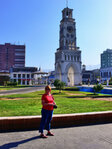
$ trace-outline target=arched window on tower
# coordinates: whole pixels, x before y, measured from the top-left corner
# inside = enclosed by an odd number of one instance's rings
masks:
[[[74,56],[74,61],[76,61],[76,56]]]
[[[76,49],[74,47],[75,45],[73,41],[72,44],[72,50]]]
[[[70,60],[70,56],[68,54],[68,60]]]
[[[71,50],[71,41],[69,41],[69,50]]]
[[[66,54],[65,56],[65,62],[66,60]]]
[[[79,63],[79,56],[77,56],[77,60]]]
[[[66,39],[66,46],[68,46],[68,41]]]
[[[73,56],[71,54],[71,61],[73,61]]]
[[[69,14],[68,10],[66,13],[66,17],[68,18]]]

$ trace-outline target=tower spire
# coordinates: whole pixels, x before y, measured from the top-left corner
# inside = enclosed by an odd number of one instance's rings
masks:
[[[68,0],[66,0],[66,7],[68,7]]]

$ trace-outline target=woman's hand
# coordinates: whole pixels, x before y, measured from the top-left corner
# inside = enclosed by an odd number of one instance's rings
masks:
[[[52,107],[56,109],[57,107],[57,105],[55,105]]]

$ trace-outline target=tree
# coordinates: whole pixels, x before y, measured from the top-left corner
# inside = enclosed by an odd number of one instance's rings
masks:
[[[109,81],[109,85],[112,85],[112,76]]]
[[[66,84],[63,82],[57,79],[54,81],[54,87],[55,85],[56,89],[58,89],[61,94],[61,90],[64,89],[64,88]]]
[[[54,82],[54,87],[55,85],[56,89],[58,89],[60,82],[60,80],[56,79]]]
[[[93,87],[94,91],[94,94],[101,91],[103,88],[104,87],[100,84],[98,84]]]
[[[60,81],[59,87],[59,91],[61,94],[61,90],[63,90],[66,84],[64,82]]]
[[[112,82],[112,76],[109,81],[110,82]]]

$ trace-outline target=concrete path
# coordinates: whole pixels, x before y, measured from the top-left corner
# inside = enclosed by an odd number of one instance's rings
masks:
[[[42,149],[112,149],[112,124],[106,124],[102,125],[93,125],[89,126],[73,127],[69,128],[53,129],[52,132],[54,132],[55,136],[51,137],[51,136],[46,139],[41,139],[39,136],[39,135],[38,131],[32,131],[18,132],[4,133],[0,133],[0,149]]]

